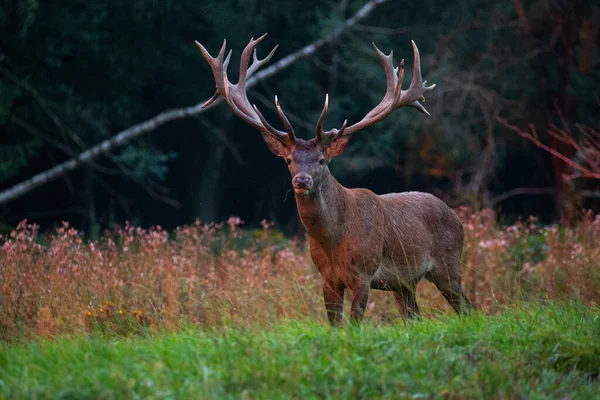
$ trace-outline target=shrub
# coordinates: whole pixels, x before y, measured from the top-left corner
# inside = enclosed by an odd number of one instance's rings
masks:
[[[286,239],[265,221],[262,230],[251,231],[240,229],[241,219],[232,217],[225,224],[197,223],[180,227],[170,234],[160,227],[144,229],[127,224],[107,231],[99,241],[85,241],[81,233],[65,223],[49,235],[40,235],[38,226],[22,221],[14,231],[0,239],[0,339],[7,340],[27,336],[99,330],[118,335],[130,335],[149,329],[173,330],[186,323],[208,326],[268,324],[285,319],[316,318],[324,322],[325,314],[321,296],[321,277],[311,261],[305,241]],[[507,227],[497,225],[494,213],[489,210],[473,213],[466,209],[458,209],[465,231],[463,284],[467,295],[476,307],[491,313],[504,305],[527,297],[558,298],[575,298],[588,303],[597,303],[600,291],[600,217],[588,213],[573,229],[554,226],[539,227],[534,217]],[[384,292],[373,291],[367,310],[367,317],[378,321],[398,318],[392,296]],[[439,292],[427,281],[419,284],[418,297],[425,314],[449,308]]]

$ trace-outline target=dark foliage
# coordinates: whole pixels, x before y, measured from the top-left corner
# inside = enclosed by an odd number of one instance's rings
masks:
[[[373,40],[384,52],[394,48],[397,63],[404,56],[410,73],[412,62],[410,39],[414,39],[422,53],[424,78],[438,85],[428,98],[427,107],[433,116],[425,118],[412,110],[401,111],[353,139],[344,155],[332,165],[333,172],[347,187],[365,186],[377,192],[423,190],[432,192],[452,205],[497,206],[505,219],[534,213],[546,221],[569,216],[576,207],[599,207],[593,196],[598,184],[588,180],[562,181],[567,167],[499,123],[499,116],[520,127],[532,122],[543,133],[551,123],[575,127],[576,122],[597,129],[599,67],[599,9],[590,2],[541,0],[505,2],[462,0],[452,5],[434,0],[422,2],[388,2],[378,7],[366,20],[317,53],[253,88],[250,95],[273,123],[278,124],[272,100],[276,92],[300,137],[311,136],[326,93],[330,95],[330,110],[326,122],[328,128],[359,119],[378,102],[385,88],[382,69],[370,45]],[[5,189],[76,154],[134,124],[167,109],[195,104],[213,95],[213,76],[193,42],[199,40],[215,53],[225,36],[237,55],[252,35],[270,34],[258,49],[264,54],[275,44],[281,45],[272,62],[331,32],[365,3],[361,0],[320,1],[140,1],[97,3],[79,1],[7,0],[0,5],[0,187]],[[256,227],[263,218],[273,220],[289,234],[300,230],[284,162],[270,154],[259,135],[221,106],[199,117],[170,123],[35,191],[1,208],[0,217],[4,231],[26,217],[47,226],[66,219],[94,235],[112,222],[127,219],[145,225],[175,226],[195,220],[221,220],[235,214]],[[499,195],[517,187],[550,188],[539,193],[498,199]],[[237,66],[230,65],[231,75],[235,79]]]

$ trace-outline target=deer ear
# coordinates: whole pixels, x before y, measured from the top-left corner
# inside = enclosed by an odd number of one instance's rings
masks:
[[[342,154],[350,138],[350,136],[343,136],[333,141],[325,150],[325,151],[330,159]]]
[[[270,151],[274,154],[281,157],[285,157],[289,151],[287,146],[274,136],[270,133],[261,131],[262,136],[265,142],[268,146]]]

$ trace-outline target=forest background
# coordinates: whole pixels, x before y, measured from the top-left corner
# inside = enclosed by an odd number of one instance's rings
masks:
[[[409,190],[431,191],[453,207],[494,208],[506,223],[533,214],[543,222],[570,223],[582,209],[599,209],[598,117],[599,113],[599,7],[588,1],[544,0],[503,2],[486,0],[428,1],[242,1],[136,0],[121,2],[6,0],[0,8],[0,221],[2,232],[9,232],[25,217],[49,230],[66,220],[94,238],[112,223],[128,220],[136,225],[172,228],[195,221],[222,221],[235,214],[253,228],[266,218],[288,235],[304,232],[296,214],[289,176],[284,161],[270,154],[259,133],[236,118],[223,104],[201,112],[185,112],[167,123],[152,123],[161,111],[203,104],[214,92],[213,75],[194,43],[196,39],[215,55],[225,37],[234,54],[229,76],[236,77],[239,54],[250,38],[269,33],[258,49],[260,58],[279,43],[271,65],[315,42],[320,43],[309,56],[298,58],[253,86],[248,95],[277,126],[273,97],[276,93],[300,137],[311,137],[326,94],[331,97],[326,126],[339,126],[344,119],[354,123],[378,103],[385,90],[384,72],[370,42],[387,53],[393,48],[396,62],[405,57],[409,78],[413,60],[410,39],[420,47],[423,77],[438,87],[427,95],[429,118],[411,109],[398,111],[385,121],[354,137],[344,155],[332,163],[333,174],[347,187],[367,187],[378,193]],[[151,119],[134,138],[97,151],[90,162],[81,162],[77,156],[99,144],[108,143],[121,131]],[[28,179],[74,158],[76,166],[34,186]],[[17,195],[9,190],[20,184],[23,190]],[[368,12],[360,18],[351,19],[370,5]]]

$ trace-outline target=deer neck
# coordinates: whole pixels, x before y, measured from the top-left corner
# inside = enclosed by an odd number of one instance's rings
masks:
[[[308,196],[296,194],[295,196],[299,215],[301,220],[309,235],[323,245],[328,247],[334,245],[339,240],[344,224],[344,214],[346,206],[346,193],[343,187],[329,172],[324,179]]]

